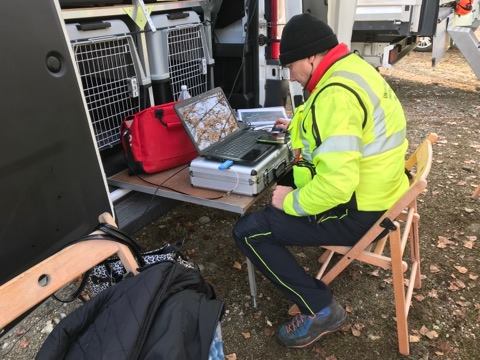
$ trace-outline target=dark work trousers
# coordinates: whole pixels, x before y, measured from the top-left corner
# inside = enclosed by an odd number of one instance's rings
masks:
[[[312,314],[318,312],[331,303],[332,299],[331,291],[323,282],[308,274],[297,262],[286,246],[311,246],[332,245],[353,246],[380,217],[384,211],[369,212],[341,209],[334,209],[320,215],[300,217],[288,215],[282,211],[272,206],[267,206],[264,210],[249,214],[239,219],[234,228],[233,235],[239,248],[265,276],[269,279],[285,294],[288,299],[297,304],[303,314]]]

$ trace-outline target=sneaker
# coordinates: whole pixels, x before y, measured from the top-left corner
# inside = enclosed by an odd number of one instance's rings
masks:
[[[310,345],[324,335],[335,331],[341,328],[347,317],[345,310],[333,300],[331,304],[314,315],[310,315],[298,314],[289,321],[279,327],[277,331],[277,338],[280,343],[289,348],[302,348]]]

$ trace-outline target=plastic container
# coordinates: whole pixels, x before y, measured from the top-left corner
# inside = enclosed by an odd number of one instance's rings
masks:
[[[191,98],[191,96],[188,90],[187,85],[181,85],[181,88],[180,93],[178,99],[179,101],[184,100]]]
[[[146,37],[154,100],[156,104],[163,103],[167,101],[178,101],[182,85],[187,85],[191,95],[196,96],[208,90],[208,72],[209,66],[215,63],[209,52],[204,26],[201,22],[198,14],[193,11],[183,11],[166,14],[155,14],[151,17],[158,31],[154,33],[148,32]]]

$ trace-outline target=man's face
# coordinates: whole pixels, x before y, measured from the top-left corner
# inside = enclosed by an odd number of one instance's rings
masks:
[[[298,60],[285,66],[289,69],[290,75],[290,81],[296,81],[300,83],[304,87],[306,86],[309,80],[313,70],[312,62],[311,58],[307,58]]]

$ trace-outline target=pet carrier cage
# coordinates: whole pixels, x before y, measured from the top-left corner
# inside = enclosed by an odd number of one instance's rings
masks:
[[[193,97],[208,90],[208,69],[214,62],[209,54],[204,27],[195,11],[186,11],[178,13],[152,15],[152,19],[158,31],[147,34],[147,43],[154,99],[157,104],[178,99],[182,85],[187,85],[188,90]]]
[[[67,24],[67,29],[80,75],[86,101],[96,138],[97,145],[100,150],[112,147],[120,141],[120,125],[125,118],[137,112],[146,105],[140,99],[145,98],[142,90],[149,82],[145,75],[132,37],[126,24],[119,20],[109,20],[94,23],[74,24]]]

